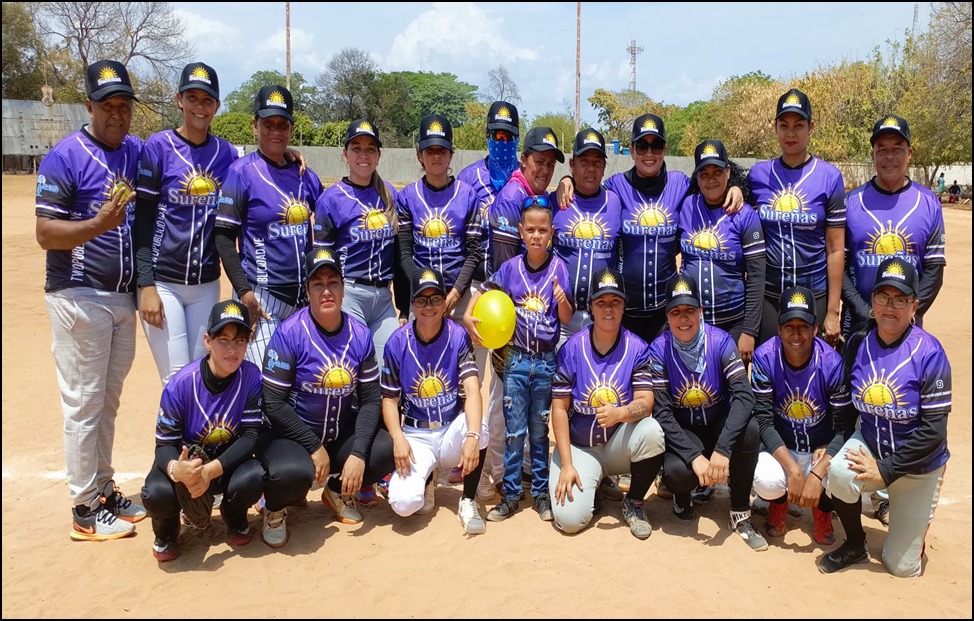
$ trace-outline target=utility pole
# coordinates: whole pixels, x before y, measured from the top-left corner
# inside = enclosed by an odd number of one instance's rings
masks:
[[[290,56],[290,2],[285,2],[286,8],[286,83],[286,87],[290,92],[291,59]]]
[[[631,70],[630,79],[630,91],[636,91],[636,69],[637,61],[636,56],[644,51],[643,46],[638,46],[634,37],[633,37],[627,49],[630,55],[630,66]]]
[[[580,49],[581,27],[581,2],[577,2],[577,22],[576,45],[576,82],[575,105],[575,132],[578,133],[580,124]]]

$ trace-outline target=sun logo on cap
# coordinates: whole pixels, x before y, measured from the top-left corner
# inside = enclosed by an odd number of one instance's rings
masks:
[[[285,199],[282,205],[281,210],[278,214],[281,218],[281,222],[285,224],[304,224],[310,219],[310,210],[308,204],[292,195]]]
[[[806,394],[802,394],[799,390],[790,390],[781,403],[779,411],[784,418],[805,423],[810,423],[813,419],[818,418],[821,413],[815,399]]]
[[[110,67],[103,67],[99,73],[99,82],[119,79],[118,75],[114,68]]]
[[[189,77],[190,79],[204,81],[209,81],[210,77],[208,73],[204,67],[198,65],[192,72]]]
[[[605,237],[605,231],[607,227],[602,223],[598,215],[590,214],[581,214],[569,225],[570,237],[577,239],[601,239]]]
[[[645,120],[641,127],[641,131],[648,131],[657,132],[658,128],[654,120],[650,118]]]
[[[701,158],[714,157],[719,155],[717,147],[711,143],[707,143],[704,147],[701,153]]]
[[[648,204],[644,204],[634,216],[635,226],[644,227],[658,227],[670,224],[669,214],[663,209],[661,205]]]
[[[361,122],[358,126],[355,131],[358,132],[363,132],[371,134],[374,134],[374,130],[372,126],[369,122]]]
[[[200,166],[186,170],[181,181],[183,195],[192,196],[203,196],[214,195],[220,190],[220,183],[211,173],[205,170]]]
[[[434,121],[429,124],[427,130],[427,134],[443,134],[444,132],[443,125],[438,121]]]
[[[900,401],[904,399],[904,395],[891,377],[887,377],[884,370],[878,376],[874,371],[872,376],[861,382],[854,392],[855,399],[864,404],[875,408],[896,409]]]
[[[600,380],[597,380],[589,386],[584,397],[588,406],[595,408],[605,405],[613,405],[618,406],[623,405],[621,396],[624,391],[613,379],[609,379],[603,374]]]
[[[325,249],[319,249],[316,254],[314,258],[315,261],[333,260],[333,255],[329,250]]]
[[[792,92],[788,96],[785,100],[784,105],[789,106],[801,107],[801,101],[796,93]]]
[[[708,227],[703,228],[703,229],[693,232],[690,240],[693,247],[705,251],[719,251],[722,247],[722,238],[720,232],[715,229]]]
[[[788,307],[797,307],[808,308],[808,303],[805,296],[800,292],[795,292],[791,297],[788,302]]]
[[[794,189],[790,186],[779,190],[773,195],[771,207],[774,211],[781,213],[796,213],[805,211],[805,195],[799,190]]]
[[[238,319],[243,319],[242,309],[236,303],[231,303],[226,306],[221,314],[221,318],[228,318],[230,317]]]
[[[896,118],[891,116],[884,119],[881,124],[881,128],[891,128],[900,129],[900,125]]]
[[[613,274],[607,272],[602,275],[600,279],[599,284],[600,287],[607,286],[619,286]]]
[[[286,106],[285,96],[279,91],[273,91],[268,98],[268,102],[275,105]]]
[[[900,264],[896,263],[891,263],[883,273],[881,277],[885,278],[888,277],[897,277],[901,278],[905,277],[905,272],[903,268]]]
[[[326,360],[319,368],[319,372],[316,376],[317,386],[330,391],[337,391],[331,394],[350,394],[355,377],[354,369],[345,361],[335,358]]]
[[[506,106],[502,106],[496,113],[495,118],[505,119],[512,122],[512,116],[510,110]]]
[[[677,401],[680,407],[685,408],[707,408],[717,403],[716,392],[706,381],[702,382],[694,378],[678,390]]]
[[[421,273],[419,281],[421,283],[437,283],[438,281],[435,273],[431,270],[426,270]]]
[[[230,413],[228,412],[218,416],[213,420],[207,422],[197,435],[197,443],[207,446],[216,447],[231,441],[236,436],[237,424],[230,419]]]
[[[430,399],[441,396],[445,393],[450,392],[449,381],[443,372],[438,369],[433,369],[431,365],[427,365],[426,370],[420,373],[413,384],[412,391],[414,396],[420,399]]]
[[[437,239],[450,237],[452,229],[450,220],[444,209],[437,209],[432,211],[422,220],[421,227],[423,237],[427,239]]]
[[[544,136],[543,141],[545,143],[553,146],[557,148],[558,144],[557,145],[557,140],[554,134],[549,132]]]
[[[536,289],[529,290],[518,302],[517,306],[524,309],[526,311],[534,313],[545,313],[548,308],[548,303],[543,295]]]
[[[377,230],[389,227],[389,221],[384,211],[374,208],[366,209],[362,216],[362,228],[369,230]]]
[[[587,143],[591,142],[593,143],[602,144],[597,134],[593,132],[589,132],[584,136],[583,142]]]
[[[672,292],[672,296],[685,295],[694,295],[689,283],[686,280],[680,279],[675,284],[674,288]]]
[[[891,256],[899,254],[914,254],[914,243],[911,241],[912,235],[904,230],[896,226],[889,220],[886,225],[870,234],[868,241],[869,249],[874,255],[885,256]]]

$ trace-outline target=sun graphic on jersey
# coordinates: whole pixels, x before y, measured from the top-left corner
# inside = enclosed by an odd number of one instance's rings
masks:
[[[878,375],[874,372],[872,376],[861,382],[856,389],[856,399],[870,406],[882,408],[897,408],[899,402],[903,400],[905,396],[891,377],[886,377],[885,370]]]
[[[423,399],[429,399],[437,397],[451,391],[449,381],[443,372],[437,369],[433,369],[431,365],[427,365],[427,368],[415,380],[412,387],[413,394],[416,398]]]
[[[102,192],[106,201],[110,201],[114,195],[121,193],[126,196],[134,192],[134,183],[123,175],[116,173],[106,181],[106,185]]]
[[[805,202],[805,195],[801,190],[795,189],[790,186],[776,191],[772,198],[771,207],[774,211],[785,213],[800,213],[806,211]]]
[[[530,312],[543,313],[547,311],[549,305],[546,297],[540,292],[536,288],[532,288],[518,300],[517,305]]]
[[[216,447],[232,440],[236,435],[237,425],[229,420],[229,413],[226,413],[221,416],[217,416],[215,420],[209,421],[198,434],[197,443],[208,446]]]
[[[387,216],[384,211],[374,208],[366,208],[362,215],[362,228],[368,230],[377,230],[385,228],[389,226],[389,221]]]
[[[686,408],[706,408],[716,404],[717,400],[716,394],[716,390],[710,386],[706,382],[702,382],[693,378],[678,391],[677,400],[679,407]]]
[[[106,81],[114,80],[118,80],[119,76],[113,68],[109,67],[105,67],[100,70],[99,75],[99,83]]]
[[[576,239],[601,239],[605,237],[605,233],[607,226],[603,223],[598,215],[588,214],[579,214],[574,221],[569,224],[570,236]]]
[[[316,376],[316,380],[319,387],[334,390],[346,390],[350,388],[355,378],[355,373],[351,366],[343,360],[335,359],[329,359],[320,368],[319,372]]]
[[[670,221],[669,215],[664,208],[659,204],[650,203],[643,204],[635,214],[633,219],[636,226],[645,227],[657,227],[669,225]]]
[[[216,194],[220,188],[220,183],[213,175],[201,167],[197,166],[186,171],[181,181],[182,189],[183,194],[193,196],[203,196]]]
[[[654,120],[650,119],[646,119],[641,127],[641,131],[652,131],[657,132],[658,128]]]
[[[868,239],[869,249],[874,255],[885,256],[890,256],[900,254],[914,254],[914,243],[911,241],[912,235],[905,230],[893,225],[892,222],[887,222],[887,224],[879,229],[870,234]]]
[[[723,243],[722,234],[717,230],[712,227],[705,227],[691,233],[691,243],[694,247],[704,251],[719,250],[723,247]]]
[[[421,229],[423,237],[430,239],[436,239],[450,237],[452,230],[452,222],[448,215],[441,209],[434,209],[421,221]]]
[[[617,384],[614,380],[606,378],[604,373],[599,381],[598,379],[589,386],[584,394],[585,402],[591,407],[599,407],[610,404],[617,406],[623,405],[622,398],[623,392],[622,387]]]
[[[781,404],[781,413],[786,419],[806,423],[815,418],[820,414],[818,405],[815,399],[806,394],[802,394],[801,390],[790,389],[788,393]]]
[[[287,224],[302,224],[307,222],[310,217],[310,210],[307,203],[291,195],[285,199],[281,207],[282,211],[278,214],[281,218],[281,222]]]
[[[204,81],[209,81],[210,77],[208,73],[204,67],[199,66],[194,69],[190,75],[190,79],[194,79]]]

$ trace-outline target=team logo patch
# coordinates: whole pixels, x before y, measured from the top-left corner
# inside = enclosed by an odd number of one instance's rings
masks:
[[[892,128],[898,130],[902,129],[899,123],[896,118],[892,117],[886,117],[881,124],[881,128]]]
[[[719,153],[717,147],[711,143],[707,143],[704,147],[701,153],[700,158],[701,160],[713,157],[718,157]]]
[[[279,91],[273,91],[268,97],[266,104],[268,106],[278,107],[283,108],[287,107],[285,98],[283,94]]]
[[[310,210],[306,202],[291,195],[285,199],[282,205],[281,210],[278,214],[281,218],[281,224],[298,225],[306,224],[310,217]]]
[[[608,379],[603,375],[601,379],[596,381],[589,385],[583,394],[586,404],[592,408],[596,408],[606,405],[613,405],[617,406],[622,405],[622,398],[623,390],[614,379]]]
[[[556,148],[558,147],[557,140],[553,133],[547,133],[544,137],[542,142]]]
[[[790,389],[787,395],[781,404],[780,414],[785,418],[797,422],[801,422],[807,424],[819,420],[824,412],[820,412],[817,402],[807,394],[803,394],[799,391]]]
[[[653,204],[644,204],[634,216],[634,222],[636,226],[652,228],[666,226],[670,224],[670,219],[668,214],[661,206]]]
[[[598,214],[580,214],[575,217],[574,221],[569,224],[570,236],[577,240],[586,240],[601,239],[605,238],[608,227]]]
[[[809,310],[809,306],[808,302],[805,297],[801,292],[795,292],[792,296],[787,303],[787,308],[800,308],[805,310]]]
[[[370,230],[376,230],[389,227],[389,222],[387,216],[383,211],[376,209],[367,209],[362,217],[363,221],[363,228]]]
[[[451,392],[450,383],[443,372],[428,365],[426,370],[420,373],[413,384],[412,391],[415,397],[423,400],[440,398],[446,393]]]
[[[692,233],[690,242],[694,248],[705,251],[719,251],[723,246],[722,234],[717,230],[711,227],[705,227]]]
[[[243,320],[243,316],[241,307],[233,303],[226,305],[221,314],[221,319],[227,319],[231,318],[234,319]]]
[[[896,226],[889,220],[886,225],[870,234],[868,241],[869,249],[872,254],[885,257],[900,254],[914,254],[915,251],[914,244],[911,239],[912,235],[905,230]]]
[[[214,195],[220,190],[220,184],[216,177],[198,165],[189,169],[185,172],[181,181],[182,193],[189,196],[207,196]]]
[[[707,408],[717,404],[716,390],[705,382],[702,382],[696,379],[692,379],[689,383],[685,384],[678,392],[677,397],[677,401],[680,407],[685,408]]]
[[[513,123],[512,115],[510,111],[506,106],[502,106],[495,114],[494,120],[504,121]]]
[[[97,80],[97,84],[101,86],[107,83],[123,82],[121,79],[113,68],[109,67],[105,67],[100,70],[98,79]]]
[[[653,119],[646,119],[642,125],[641,132],[651,132],[658,133],[658,127]]]
[[[805,195],[799,190],[789,187],[776,192],[772,199],[771,207],[774,211],[784,213],[799,213],[805,211]]]
[[[438,136],[442,137],[446,135],[442,124],[438,121],[434,121],[429,124],[426,132],[428,136]]]
[[[430,239],[439,239],[451,236],[452,228],[449,216],[444,209],[434,209],[424,218],[421,224],[421,229],[423,237]]]
[[[896,263],[891,263],[888,267],[881,275],[881,278],[892,278],[905,281],[906,277],[902,266]]]
[[[438,280],[435,273],[430,270],[425,270],[420,274],[419,284],[438,284]]]
[[[191,80],[203,82],[209,85],[211,82],[210,76],[205,68],[201,66],[197,66],[191,73],[188,78]]]
[[[688,282],[680,278],[675,284],[671,295],[674,297],[682,295],[693,295],[692,290]]]
[[[367,122],[361,122],[355,129],[355,133],[363,133],[374,136],[375,135],[375,131],[371,124]]]
[[[791,92],[782,104],[782,108],[796,107],[801,109],[801,101],[797,94]]]
[[[216,447],[230,441],[236,436],[237,424],[236,422],[229,420],[229,413],[225,413],[208,422],[199,432],[197,438],[197,443],[208,446]]]
[[[612,274],[607,272],[602,276],[598,285],[599,289],[606,287],[618,287],[618,284],[615,278]]]
[[[325,394],[342,396],[351,393],[353,389],[353,383],[355,379],[355,373],[353,368],[343,360],[334,359],[328,360],[319,367],[319,371],[316,377],[316,386],[320,389],[324,389]]]
[[[603,144],[596,133],[592,132],[588,132],[583,138],[583,144],[592,144],[600,146]]]

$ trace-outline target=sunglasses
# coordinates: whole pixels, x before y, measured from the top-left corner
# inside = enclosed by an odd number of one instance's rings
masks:
[[[525,199],[522,204],[522,211],[529,208],[536,206],[547,209],[551,208],[549,199],[545,196],[541,195],[539,196],[530,196]]]
[[[654,154],[658,155],[663,153],[666,145],[662,142],[656,142],[650,143],[644,140],[639,140],[633,144],[633,149],[637,154],[642,155],[646,154],[651,149]]]
[[[513,141],[514,137],[512,133],[505,130],[493,130],[488,133],[488,136],[491,140],[505,142]]]
[[[443,305],[445,301],[445,296],[438,294],[426,296],[418,296],[412,300],[412,304],[418,308],[422,308],[428,305],[436,307]]]

